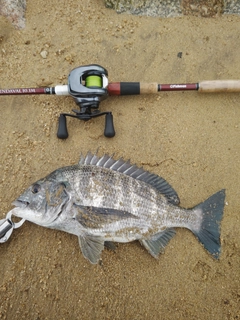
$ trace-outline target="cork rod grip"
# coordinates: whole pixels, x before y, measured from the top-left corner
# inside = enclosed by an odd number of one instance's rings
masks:
[[[140,94],[146,94],[157,93],[158,91],[158,84],[156,83],[144,83],[140,82]]]
[[[213,80],[211,81],[203,81],[199,82],[199,87],[198,91],[201,92],[210,92],[208,93],[215,92],[240,92],[240,80]]]

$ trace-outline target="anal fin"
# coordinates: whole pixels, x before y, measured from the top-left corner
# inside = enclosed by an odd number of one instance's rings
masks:
[[[159,254],[164,251],[163,250],[166,246],[170,240],[175,234],[175,230],[172,228],[170,228],[158,233],[153,236],[152,237],[151,239],[139,240],[140,242],[154,258],[158,258]]]

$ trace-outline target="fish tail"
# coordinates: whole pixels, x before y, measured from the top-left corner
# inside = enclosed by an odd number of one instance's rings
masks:
[[[220,235],[220,223],[222,219],[224,206],[225,194],[225,190],[223,189],[210,197],[205,201],[193,208],[193,210],[201,211],[202,221],[201,226],[198,230],[190,229],[195,234],[198,239],[203,245],[206,250],[211,254],[212,254],[215,259],[219,258],[221,250]]]

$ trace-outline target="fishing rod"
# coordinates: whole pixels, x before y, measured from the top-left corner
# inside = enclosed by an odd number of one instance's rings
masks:
[[[71,110],[76,114],[61,113],[59,117],[59,124],[57,133],[57,137],[61,139],[66,139],[68,135],[66,119],[67,116],[87,121],[93,118],[105,115],[105,126],[104,135],[107,137],[113,137],[115,133],[113,122],[113,115],[110,111],[102,112],[98,110],[100,102],[107,98],[110,95],[129,95],[152,94],[164,91],[191,91],[193,90],[205,93],[206,92],[240,92],[240,80],[224,80],[202,81],[197,83],[175,84],[164,84],[136,82],[118,82],[108,83],[108,73],[106,69],[96,64],[91,65],[81,66],[74,69],[69,73],[67,85],[58,85],[54,87],[30,88],[0,89],[0,95],[28,95],[43,94],[68,95],[72,96],[79,107],[79,110]]]

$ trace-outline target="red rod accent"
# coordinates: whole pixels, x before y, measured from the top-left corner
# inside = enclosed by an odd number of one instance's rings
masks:
[[[109,95],[120,95],[121,91],[120,93],[120,82],[115,82],[113,83],[109,83],[108,86],[108,91]]]
[[[13,89],[0,89],[0,95],[17,95],[34,94],[44,94],[46,93],[46,89],[44,88],[15,88]]]
[[[158,91],[177,91],[194,90],[198,90],[198,83],[193,83],[195,84],[160,84],[160,90]]]

